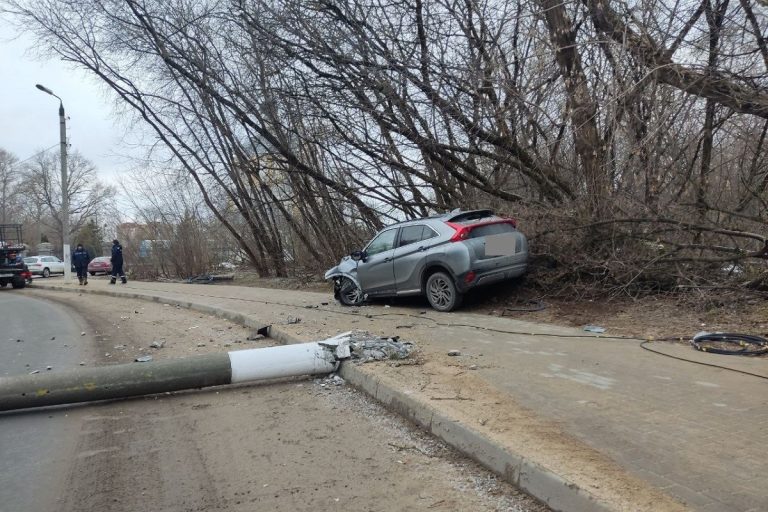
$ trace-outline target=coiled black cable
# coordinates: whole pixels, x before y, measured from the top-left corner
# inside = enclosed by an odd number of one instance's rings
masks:
[[[763,355],[768,353],[768,339],[759,336],[735,333],[729,333],[717,332],[715,333],[701,333],[694,336],[691,343],[694,348],[701,351],[710,353],[726,355],[755,356]]]

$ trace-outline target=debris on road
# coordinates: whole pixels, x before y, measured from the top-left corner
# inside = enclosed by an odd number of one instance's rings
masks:
[[[32,370],[34,371],[29,372],[30,375],[39,373],[41,371],[37,370]]]
[[[146,355],[138,357],[135,360],[135,362],[149,362],[153,360],[153,357],[150,355]]]
[[[263,339],[268,336],[270,327],[269,325],[252,330],[246,339],[250,341],[254,341]]]
[[[86,336],[86,332],[81,332],[80,336],[81,335],[82,336]]]
[[[344,379],[335,374],[332,374],[322,379],[317,379],[313,382],[321,387],[325,388],[332,385],[335,386],[343,386],[346,382]]]
[[[149,344],[150,348],[160,349],[164,347],[165,345],[165,340],[157,340],[155,341],[153,341],[150,345]]]
[[[376,337],[365,331],[351,331],[340,335],[325,341],[339,340],[339,346],[337,349],[337,357],[343,359],[346,351],[350,352],[348,357],[362,363],[373,361],[379,361],[389,359],[406,359],[413,351],[413,345],[408,342],[401,342],[397,336],[393,337]]]
[[[462,353],[458,350],[449,350],[447,353],[448,356],[453,356],[453,357],[462,355],[460,354]]]
[[[604,333],[606,330],[606,328],[600,326],[592,325],[587,325],[582,329],[587,332],[598,333]]]
[[[292,324],[297,324],[301,322],[301,319],[302,318],[289,316],[286,320],[285,323],[289,325]]]

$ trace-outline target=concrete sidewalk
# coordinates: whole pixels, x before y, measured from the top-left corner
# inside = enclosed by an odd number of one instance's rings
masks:
[[[642,350],[638,342],[586,336],[580,330],[456,312],[442,315],[424,307],[389,307],[377,305],[354,308],[341,307],[327,294],[241,287],[133,282],[123,286],[108,286],[105,281],[92,280],[87,288],[68,285],[65,290],[121,294],[212,312],[226,312],[233,318],[274,324],[273,336],[284,341],[316,339],[351,329],[364,329],[381,335],[396,335],[419,344],[428,362],[420,366],[365,365],[371,379],[399,390],[406,397],[420,397],[434,409],[428,422],[435,423],[436,414],[471,427],[495,445],[508,445],[524,459],[548,468],[566,483],[583,489],[600,503],[625,496],[625,502],[603,508],[618,510],[674,510],[674,504],[663,496],[669,495],[698,511],[768,511],[768,489],[765,485],[768,466],[768,450],[761,440],[768,423],[768,383],[763,379],[721,369],[688,363]],[[768,361],[703,354],[666,344],[653,344],[652,348],[679,356],[766,375]],[[58,288],[61,280],[36,280],[34,288]],[[463,355],[452,359],[444,355],[448,349],[459,349]],[[645,483],[657,491],[643,494]],[[409,416],[418,421],[417,410]]]

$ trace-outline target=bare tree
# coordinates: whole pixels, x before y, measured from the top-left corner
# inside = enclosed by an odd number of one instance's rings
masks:
[[[19,180],[19,170],[17,169],[18,157],[0,147],[0,224],[5,224],[14,220],[18,221],[20,217],[17,204]]]
[[[95,166],[75,150],[68,157],[68,180],[66,193],[69,201],[70,234],[77,233],[88,220],[111,210],[116,191],[114,187],[105,185],[98,179]],[[59,237],[62,229],[61,212],[62,190],[58,156],[47,154],[43,152],[24,164],[22,179],[24,196],[30,198],[33,204],[41,205],[47,215],[39,220],[49,225]]]
[[[111,89],[122,105],[155,133],[155,168],[180,170],[197,188],[198,197],[261,274],[286,275],[286,252],[321,266],[354,248],[372,231],[388,222],[456,207],[493,207],[520,217],[536,251],[563,263],[554,278],[596,283],[621,292],[674,286],[681,282],[710,280],[725,263],[765,259],[768,168],[764,150],[768,123],[768,19],[753,1],[587,0],[572,2],[492,0],[380,3],[367,0],[177,1],[171,4],[134,0],[32,1],[3,3],[55,55],[88,70]]]

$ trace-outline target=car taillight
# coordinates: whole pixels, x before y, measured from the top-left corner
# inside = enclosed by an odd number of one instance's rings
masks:
[[[516,228],[517,226],[517,221],[512,218],[507,218],[502,220],[496,220],[489,222],[478,223],[470,226],[466,226],[456,223],[450,222],[446,222],[447,225],[456,230],[456,232],[450,239],[451,242],[457,242],[466,240],[470,237],[470,233],[474,228],[496,224],[509,224]]]
[[[476,274],[474,271],[471,271],[467,273],[464,279],[465,283],[468,284],[473,283],[471,282],[475,280]]]
[[[29,271],[25,271],[20,273],[21,277],[25,279],[31,279],[32,274]]]
[[[463,241],[469,238],[469,235],[473,227],[467,226],[463,226],[459,224],[450,222],[445,223],[456,231],[450,239],[451,242],[456,242]]]

